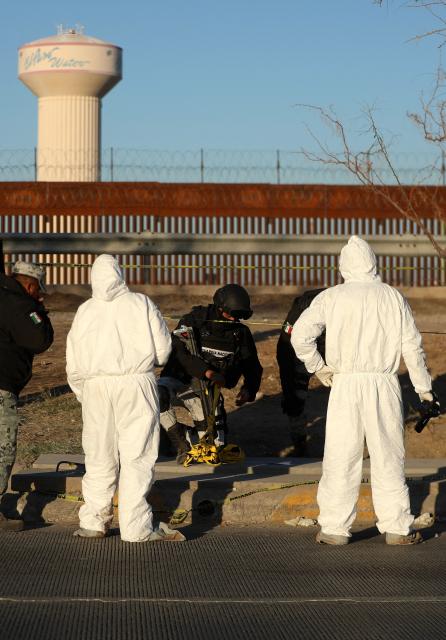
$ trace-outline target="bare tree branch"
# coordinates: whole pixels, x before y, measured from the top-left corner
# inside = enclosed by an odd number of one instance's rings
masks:
[[[445,88],[445,72],[440,66],[436,73],[435,82],[429,97],[425,99],[422,93],[420,99],[422,109],[421,113],[408,113],[408,116],[421,131],[425,139],[430,142],[440,145],[446,141],[446,104],[444,92]]]
[[[372,107],[367,107],[362,111],[368,125],[367,131],[372,140],[364,151],[355,152],[344,125],[332,108],[326,109],[319,106],[306,104],[298,104],[297,106],[311,111],[319,115],[323,122],[334,134],[337,141],[340,145],[340,152],[335,152],[325,143],[307,126],[307,130],[318,148],[318,152],[311,152],[305,149],[300,151],[304,157],[311,161],[327,165],[334,165],[348,170],[361,184],[369,186],[375,194],[382,198],[399,214],[415,223],[429,239],[440,257],[446,258],[446,248],[441,247],[433,234],[428,228],[420,212],[428,205],[435,217],[442,221],[446,219],[446,214],[438,204],[435,190],[433,194],[429,191],[430,198],[427,202],[428,192],[417,191],[418,201],[413,197],[413,190],[407,190],[402,183],[395,167],[392,162],[389,151],[389,145],[377,125]],[[395,194],[395,187],[391,188],[385,182],[379,162],[389,171],[397,187],[397,198]]]
[[[362,184],[367,186],[402,216],[414,222],[429,239],[440,257],[446,258],[446,249],[441,246],[427,226],[421,213],[428,209],[433,217],[445,224],[446,213],[439,204],[438,189],[410,189],[403,185],[397,170],[392,161],[390,153],[391,141],[386,140],[375,119],[374,110],[370,107],[363,108],[363,115],[367,124],[366,133],[369,141],[365,149],[356,152],[343,123],[336,114],[333,108],[325,109],[319,106],[307,104],[295,105],[318,114],[322,121],[333,133],[339,150],[335,151],[325,143],[307,126],[307,130],[316,145],[316,153],[301,148],[301,153],[310,161],[341,167],[349,172]],[[408,113],[408,117],[420,130],[425,140],[437,146],[441,150],[443,176],[446,170],[443,146],[446,142],[446,75],[440,64],[436,72],[433,89],[427,97],[420,95],[421,113]],[[416,35],[412,40],[418,40],[429,37],[440,37],[440,47],[446,44],[446,0],[413,0],[402,3],[407,7],[426,10],[437,24],[434,28],[424,33]],[[439,169],[433,165],[420,172],[418,188],[423,180],[432,176]],[[390,187],[383,171],[389,172],[395,186]],[[372,0],[372,3],[382,7],[386,0]]]
[[[441,41],[438,48],[442,48],[446,43],[446,0],[410,0],[403,2],[403,6],[414,9],[423,9],[429,13],[433,19],[439,23],[440,25],[427,31],[416,35],[411,38],[410,41],[417,41],[431,37],[439,37]],[[372,3],[381,7],[385,3],[384,0],[372,0]]]

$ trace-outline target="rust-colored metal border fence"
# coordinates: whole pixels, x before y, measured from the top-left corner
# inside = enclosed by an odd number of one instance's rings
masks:
[[[357,234],[378,235],[416,234],[420,232],[415,224],[397,214],[395,209],[370,188],[359,186],[317,185],[106,183],[0,183],[0,233],[136,233],[144,231],[178,234],[265,234],[292,235],[319,234],[325,236]],[[294,256],[280,254],[273,256],[223,254],[211,255],[121,256],[128,283],[169,284],[220,284],[231,281],[246,285],[299,286],[333,285],[338,281],[337,256],[325,255]],[[395,285],[444,285],[444,266],[437,257],[402,258],[388,255],[379,259],[383,279]],[[36,259],[48,265],[48,282],[54,284],[82,284],[88,282],[88,266],[95,257],[88,254],[5,256],[9,263],[18,257]],[[416,202],[429,229],[437,235],[442,229],[440,220],[433,218],[430,204],[434,199],[437,206],[446,206],[446,189],[441,187],[405,187],[404,195],[399,188],[387,187],[395,201],[403,202],[407,196]]]

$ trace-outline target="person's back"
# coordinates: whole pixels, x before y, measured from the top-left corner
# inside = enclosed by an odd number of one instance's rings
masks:
[[[152,482],[155,462],[158,454],[159,430],[159,406],[154,366],[165,364],[171,349],[170,333],[158,309],[146,296],[130,293],[124,281],[117,261],[110,255],[98,256],[92,268],[92,298],[79,308],[67,339],[67,375],[69,384],[82,404],[83,426],[82,442],[85,453],[86,472],[82,485],[85,504],[79,512],[81,528],[74,534],[83,537],[102,537],[106,534],[113,515],[112,501],[119,478],[119,517],[122,540],[133,542],[180,536],[177,532],[153,531],[152,513],[146,499]]]
[[[340,268],[344,283],[328,289],[317,296],[311,305],[314,309],[318,308],[323,315],[326,334],[325,359],[328,367],[335,373],[396,373],[403,355],[413,383],[422,393],[430,383],[430,377],[426,371],[421,339],[407,301],[395,288],[383,283],[376,273],[376,259],[368,244],[353,236],[341,255]],[[308,369],[316,371],[323,360],[314,345],[303,346],[305,354],[305,363]],[[299,327],[308,320],[305,312],[300,318]]]
[[[347,544],[355,514],[362,469],[362,450],[365,437],[371,459],[373,503],[378,517],[377,525],[389,544],[411,544],[419,539],[410,531],[413,521],[404,474],[404,451],[401,391],[397,374],[402,355],[413,385],[422,400],[433,402],[431,379],[426,367],[421,339],[408,304],[398,291],[382,283],[376,272],[376,258],[368,243],[353,235],[341,252],[340,269],[345,283],[325,291],[315,298],[293,329],[291,341],[298,357],[304,361],[308,371],[313,372],[327,386],[332,386],[328,408],[323,473],[318,492],[320,533],[317,541],[333,544]],[[316,338],[326,329],[325,363],[316,346]]]
[[[119,376],[133,374],[153,373],[155,364],[164,364],[170,352],[170,338],[166,340],[164,320],[153,302],[146,295],[130,292],[111,256],[101,256],[95,263],[91,276],[92,290],[92,297],[79,307],[67,342],[69,366],[84,379],[100,376]],[[73,340],[77,342],[74,350]],[[71,368],[67,373],[71,376]]]
[[[407,304],[399,292],[390,286],[379,281],[363,283],[353,281],[339,285],[327,291],[324,299],[326,319],[326,357],[327,365],[337,372],[372,372],[393,373],[397,372],[402,352],[402,340],[407,311]]]

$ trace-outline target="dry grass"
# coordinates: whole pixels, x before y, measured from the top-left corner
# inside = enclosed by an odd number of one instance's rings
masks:
[[[82,453],[81,440],[82,425],[81,414],[81,407],[72,393],[63,396],[30,403],[19,409],[20,422],[18,439],[17,460],[18,466],[27,467],[41,454],[52,453]]]
[[[252,325],[264,373],[261,390],[265,397],[255,403],[239,408],[235,406],[236,390],[225,390],[225,402],[228,413],[231,440],[239,443],[249,455],[284,456],[291,445],[287,420],[280,408],[280,384],[275,354],[278,332],[277,324]],[[18,441],[18,467],[28,466],[42,453],[81,453],[81,407],[72,394],[29,404],[20,409],[21,424]],[[61,295],[52,299],[51,307],[56,339],[50,350],[35,359],[33,378],[23,394],[38,392],[65,383],[65,341],[77,304],[82,301]],[[406,429],[407,457],[446,457],[446,413],[431,424],[420,436],[413,431],[413,421]],[[445,335],[424,334],[424,343],[428,360],[443,409],[446,407]],[[315,427],[309,455],[321,455],[323,444],[323,431],[328,393],[314,378],[308,404],[309,422]],[[419,296],[411,299],[418,326],[424,331],[444,331],[445,305],[443,299],[426,299]],[[294,296],[278,294],[273,296],[254,296],[255,321],[281,323]],[[180,309],[185,310],[198,303],[204,303],[208,300],[197,296],[185,301],[182,294],[156,299],[165,315],[178,315]],[[403,367],[401,371],[406,415],[410,414],[410,406],[417,407],[418,401]],[[179,418],[187,422],[189,417],[180,411]]]

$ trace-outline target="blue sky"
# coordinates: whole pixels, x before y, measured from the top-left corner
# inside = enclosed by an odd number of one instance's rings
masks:
[[[325,135],[319,122],[295,107],[296,102],[332,106],[353,130],[361,128],[357,117],[364,103],[377,106],[377,119],[386,133],[398,136],[395,151],[417,152],[426,149],[413,125],[407,122],[406,112],[417,108],[420,90],[429,88],[440,55],[434,41],[408,42],[411,37],[430,28],[433,21],[421,10],[404,8],[397,2],[380,9],[368,0],[123,0],[46,0],[42,2],[9,2],[2,7],[2,54],[0,58],[3,98],[0,102],[0,148],[30,148],[36,144],[37,99],[17,80],[17,46],[55,33],[57,24],[84,24],[86,33],[118,44],[124,48],[124,79],[103,101],[103,146],[163,149],[294,149],[312,146],[304,127],[306,120],[321,137]]]

